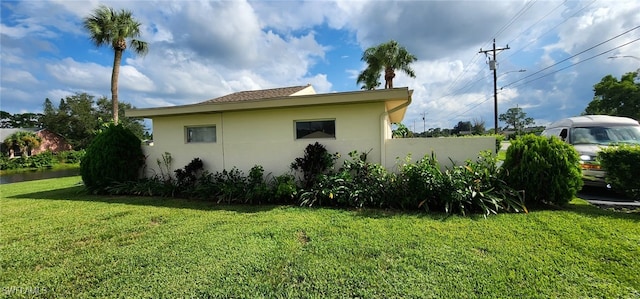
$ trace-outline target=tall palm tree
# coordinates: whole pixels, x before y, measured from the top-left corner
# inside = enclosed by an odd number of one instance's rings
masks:
[[[393,88],[393,80],[395,76],[395,70],[400,69],[409,76],[415,79],[415,74],[410,64],[418,59],[404,48],[395,41],[391,41],[369,48],[364,52],[361,60],[367,63],[367,68],[357,77],[357,83],[364,83],[367,88],[371,87],[368,83],[377,82],[380,73],[384,70],[385,74],[385,89]],[[370,78],[375,76],[376,80]]]
[[[110,45],[114,51],[114,58],[111,81],[111,87],[114,124],[118,125],[118,82],[119,70],[123,53],[127,47],[127,39],[129,39],[130,46],[136,54],[145,55],[148,51],[148,43],[137,39],[140,35],[140,23],[132,17],[132,12],[124,9],[117,11],[107,6],[101,5],[89,16],[84,19],[84,27],[89,31],[92,42],[98,47],[106,45]]]

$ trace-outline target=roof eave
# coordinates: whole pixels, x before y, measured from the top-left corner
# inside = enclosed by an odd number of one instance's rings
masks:
[[[195,114],[247,110],[299,107],[310,106],[338,104],[349,104],[371,102],[376,102],[399,103],[386,108],[390,109],[410,100],[412,92],[406,87],[400,88],[387,89],[368,91],[358,91],[334,93],[290,96],[268,99],[248,101],[195,104],[168,107],[129,109],[125,111],[125,117],[146,118],[165,116]],[[394,117],[402,119],[404,115],[405,108],[401,114]]]

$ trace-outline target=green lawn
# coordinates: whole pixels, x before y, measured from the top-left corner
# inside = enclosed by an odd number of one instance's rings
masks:
[[[160,298],[211,297],[258,298],[263,297],[462,298],[640,298],[640,214],[600,210],[578,199],[562,210],[468,218],[438,214],[411,214],[373,210],[355,211],[274,206],[227,206],[194,201],[172,199],[92,196],[83,193],[79,177],[0,185],[0,285],[3,297],[93,297]]]

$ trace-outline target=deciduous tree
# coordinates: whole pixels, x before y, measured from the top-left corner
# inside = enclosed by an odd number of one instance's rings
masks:
[[[522,110],[524,109],[517,107],[512,108],[508,108],[507,112],[499,115],[499,120],[505,122],[509,128],[509,126],[513,127],[516,132],[522,132],[526,126],[530,125],[535,124],[534,119],[526,116],[528,115]]]
[[[621,76],[620,80],[610,75],[603,77],[601,81],[594,85],[594,98],[585,109],[584,114],[599,114],[621,116],[629,117],[640,121],[640,82],[635,82],[638,77],[638,72],[630,72]]]

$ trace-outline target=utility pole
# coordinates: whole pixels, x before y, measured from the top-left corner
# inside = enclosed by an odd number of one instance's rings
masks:
[[[426,132],[426,112],[424,112],[422,113],[423,127],[423,132]]]
[[[492,52],[489,62],[490,70],[494,71],[493,72],[493,77],[494,99],[494,122],[495,126],[494,133],[498,135],[498,110],[497,87],[497,61],[496,59],[497,53],[495,52],[510,49],[508,45],[503,48],[496,48],[495,38],[493,40],[493,46],[492,50],[483,50],[481,48],[479,53],[483,53],[488,56],[488,52]]]

